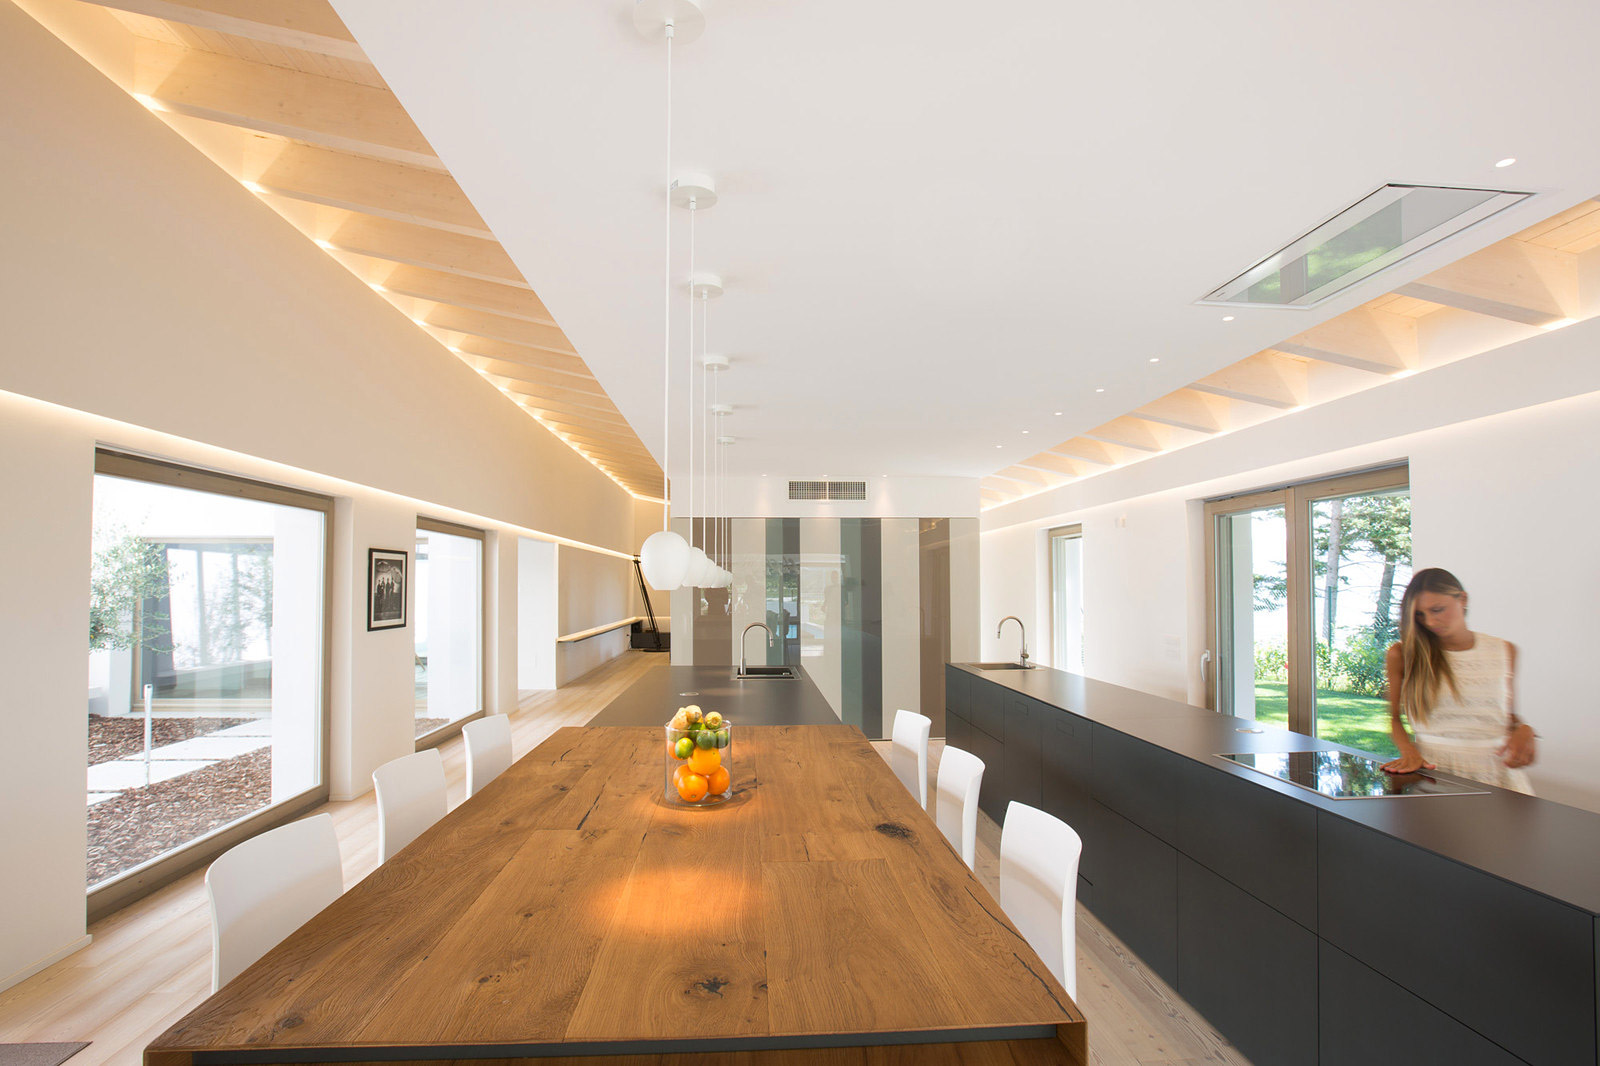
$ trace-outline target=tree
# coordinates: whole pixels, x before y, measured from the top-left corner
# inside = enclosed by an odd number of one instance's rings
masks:
[[[95,540],[109,542],[94,553],[91,573],[90,650],[150,648],[162,647],[167,634],[167,620],[142,610],[146,601],[166,595],[167,573],[165,552],[157,545],[124,530],[114,530],[106,535],[97,535]]]
[[[1372,632],[1385,646],[1394,640],[1398,629],[1394,615],[1394,579],[1398,565],[1409,565],[1412,553],[1410,501],[1408,494],[1352,497],[1345,515],[1346,531],[1351,542],[1384,559],[1384,567],[1375,605]]]

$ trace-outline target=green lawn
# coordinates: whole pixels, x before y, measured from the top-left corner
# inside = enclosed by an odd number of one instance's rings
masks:
[[[1387,699],[1365,697],[1327,690],[1317,690],[1317,733],[1319,737],[1388,758],[1396,757],[1397,753],[1389,733],[1389,712]],[[1256,719],[1287,728],[1287,709],[1286,682],[1258,681],[1256,685]]]

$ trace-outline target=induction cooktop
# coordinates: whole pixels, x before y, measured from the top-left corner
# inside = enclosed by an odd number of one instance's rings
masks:
[[[1237,764],[1331,798],[1339,800],[1449,795],[1487,794],[1485,789],[1429,771],[1394,775],[1382,769],[1384,760],[1346,751],[1307,751],[1301,752],[1238,753],[1216,755]]]

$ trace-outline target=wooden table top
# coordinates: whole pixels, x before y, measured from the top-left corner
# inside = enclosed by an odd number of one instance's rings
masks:
[[[661,728],[563,728],[154,1041],[146,1050],[146,1064],[362,1060],[587,1055],[645,1055],[637,1061],[693,1061],[684,1052],[743,1051],[740,1061],[797,1061],[795,1049],[924,1042],[918,1061],[1082,1062],[1083,1016],[859,731],[847,725],[738,727],[731,752],[735,795],[718,807],[688,808],[663,799],[665,741]]]

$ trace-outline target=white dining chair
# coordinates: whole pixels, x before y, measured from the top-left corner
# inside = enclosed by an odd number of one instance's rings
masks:
[[[927,759],[931,720],[923,715],[900,708],[896,713],[892,726],[890,759],[891,767],[899,779],[918,800],[920,806],[926,809]]]
[[[469,799],[510,766],[513,760],[511,728],[508,717],[502,714],[493,714],[467,724],[463,729],[467,764],[466,795]]]
[[[258,834],[228,850],[211,864],[205,876],[211,918],[213,951],[212,992],[216,991],[340,896],[344,887],[341,856],[331,816],[323,813]]]
[[[373,772],[379,819],[379,863],[385,862],[445,815],[447,808],[446,783],[441,754],[435,747],[385,763]]]
[[[938,827],[971,870],[974,866],[979,792],[985,767],[981,759],[964,750],[951,746],[947,742],[942,752],[936,777],[935,820]]]
[[[1013,801],[1007,807],[1001,837],[999,878],[1001,907],[1072,998],[1076,998],[1075,906],[1077,875],[1082,846],[1080,837],[1070,826],[1044,811]]]

